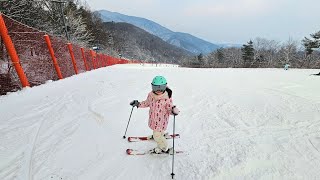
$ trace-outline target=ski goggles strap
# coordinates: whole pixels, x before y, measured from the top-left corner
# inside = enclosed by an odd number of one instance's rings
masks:
[[[153,85],[152,83],[152,90],[153,92],[160,91],[165,91],[166,89],[166,84],[162,85]]]

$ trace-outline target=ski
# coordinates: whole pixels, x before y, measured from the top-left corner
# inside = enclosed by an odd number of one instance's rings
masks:
[[[170,152],[164,152],[159,154],[152,151],[153,150],[144,151],[131,149],[127,149],[126,152],[128,155],[145,155],[149,154],[162,155],[164,154],[168,155],[172,155],[168,153]],[[176,151],[175,149],[175,154],[179,154],[184,152],[182,151]]]
[[[128,137],[128,141],[131,142],[136,142],[140,141],[153,140],[153,138],[150,138],[150,139],[146,136],[142,136],[140,137]],[[178,134],[170,134],[172,135],[168,135],[164,136],[167,138],[165,139],[180,138],[180,135]]]

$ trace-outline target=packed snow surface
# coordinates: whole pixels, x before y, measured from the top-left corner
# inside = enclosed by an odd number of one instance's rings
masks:
[[[43,85],[26,89],[0,97],[0,180],[126,180],[132,179],[143,180],[156,180],[171,179],[172,156],[162,155],[129,156],[124,152],[128,148],[148,150],[156,146],[154,141],[129,143],[123,136],[128,122],[131,109],[129,102],[136,99],[140,101],[144,100],[151,89],[151,80],[156,74],[167,77],[168,85],[173,91],[173,100],[181,112],[176,118],[176,131],[182,137],[175,140],[175,148],[185,153],[175,155],[174,179],[185,180],[205,180],[226,179],[236,180],[279,179],[302,180],[320,179],[320,77],[309,75],[320,70],[277,69],[195,69],[168,66],[136,65],[116,65],[84,73],[58,81],[49,81]],[[152,133],[148,126],[148,109],[134,109],[126,136],[146,136]],[[173,133],[173,116],[170,116],[168,132]],[[170,147],[173,140],[169,140]]]

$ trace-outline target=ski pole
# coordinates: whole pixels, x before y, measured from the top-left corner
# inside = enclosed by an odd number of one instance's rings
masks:
[[[174,161],[175,147],[175,137],[173,137],[173,148],[172,163],[172,173],[171,174],[173,180],[175,174],[174,173]],[[173,135],[175,135],[175,116],[177,115],[174,115],[173,128]]]
[[[129,124],[131,117],[134,107],[133,105],[132,108],[129,118],[126,129],[125,133],[123,137],[124,140],[126,137],[126,135]]]

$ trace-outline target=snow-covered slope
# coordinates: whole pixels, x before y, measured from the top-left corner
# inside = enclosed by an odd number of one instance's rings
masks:
[[[308,75],[318,70],[247,69],[193,69],[173,67],[151,67],[136,65],[117,65],[85,73],[59,81],[53,82],[0,97],[0,179],[43,180],[100,180],[104,179],[117,180],[137,179],[142,180],[159,180],[171,178],[171,156],[161,155],[127,156],[124,149],[131,148],[147,150],[155,146],[155,142],[145,142],[129,143],[122,138],[127,124],[131,109],[129,102],[135,99],[144,100],[150,90],[150,83],[154,75],[164,75],[173,91],[174,102],[182,111],[176,118],[176,131],[181,134],[181,138],[176,140],[176,148],[186,152],[175,156],[175,179],[187,180],[202,179],[253,179],[320,179],[320,78]],[[152,132],[147,125],[147,109],[134,109],[128,131],[127,136],[148,135]],[[172,132],[172,120],[168,130]]]

